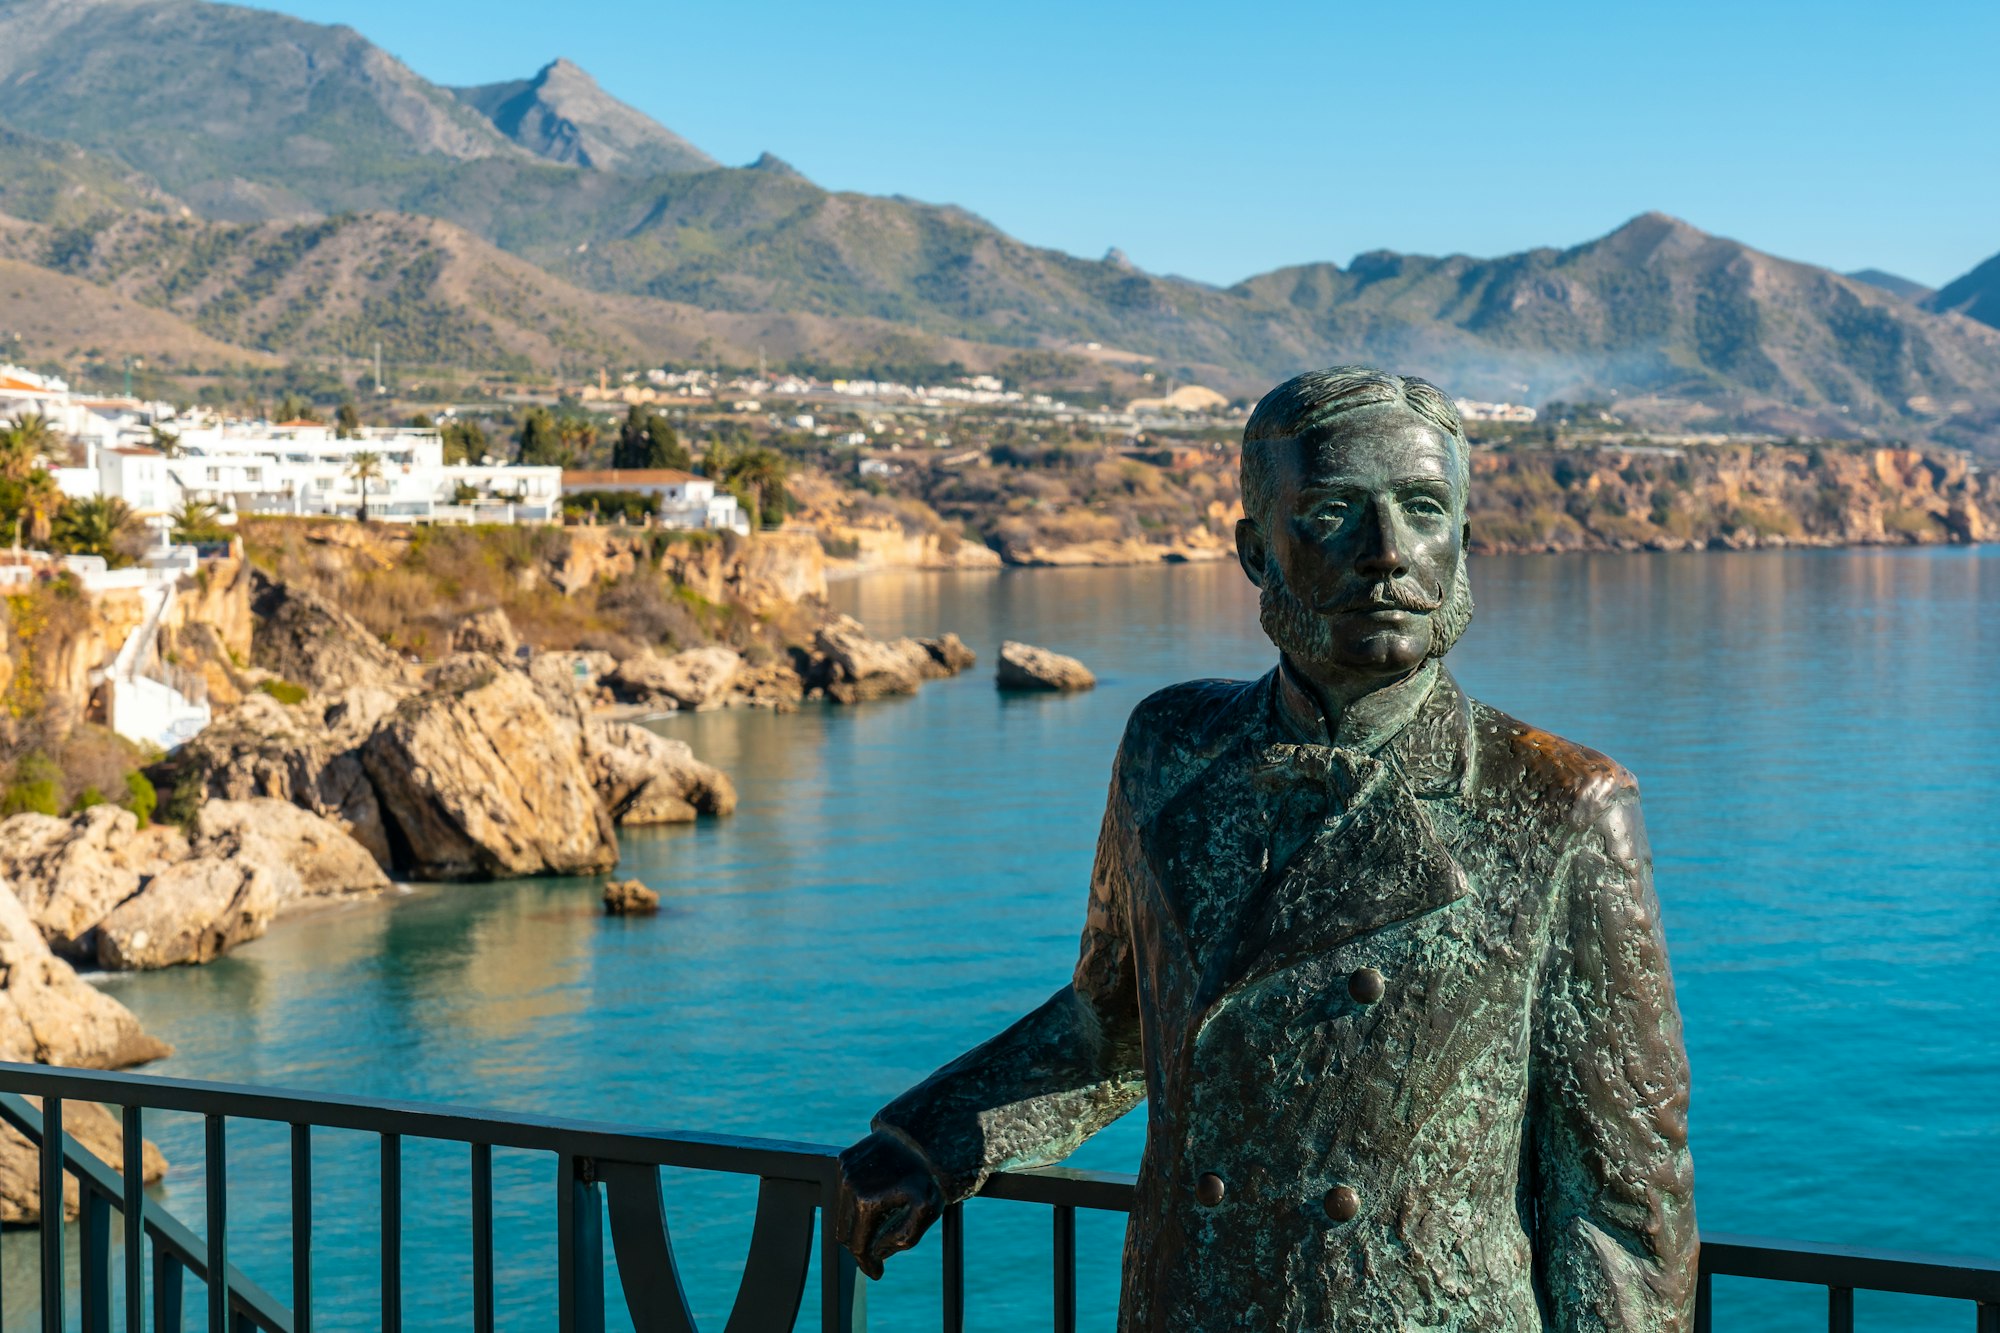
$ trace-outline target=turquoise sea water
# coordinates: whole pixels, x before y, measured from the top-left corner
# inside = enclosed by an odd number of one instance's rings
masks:
[[[396,901],[293,923],[220,963],[111,982],[147,1025],[180,1048],[159,1073],[843,1143],[887,1097],[1046,997],[1068,975],[1111,754],[1127,711],[1150,690],[1192,676],[1257,674],[1269,663],[1249,588],[1229,566],[878,577],[836,592],[877,633],[958,630],[982,656],[979,669],[908,699],[782,716],[742,710],[662,722],[736,777],[744,802],[732,820],[626,836],[623,867],[662,891],[670,911],[651,922],[601,919],[595,880],[425,887]],[[1474,565],[1480,611],[1451,664],[1479,698],[1619,757],[1641,779],[1693,1065],[1698,1207],[1705,1229],[1959,1253],[2000,1254],[2000,700],[2000,550],[1489,558]],[[406,1328],[460,1328],[468,1322],[463,1154],[407,1145]],[[328,1135],[318,1157],[320,1328],[374,1329],[373,1145]],[[996,1332],[1049,1326],[1047,1213],[1025,1205],[983,1202],[968,1209],[969,1326]],[[554,1328],[553,1169],[541,1161],[500,1155],[503,1327]],[[749,1189],[675,1176],[668,1184],[689,1293],[708,1328],[721,1328],[747,1232]],[[287,1284],[283,1139],[249,1126],[233,1129],[231,1242],[236,1259],[275,1291]],[[989,667],[1003,637],[1020,637],[1083,656],[1103,683],[1079,698],[1000,697]],[[1718,1283],[1717,1328],[1823,1327],[1822,1293]],[[936,1328],[934,1240],[869,1292],[875,1329]],[[1083,1327],[1111,1328],[1120,1221],[1085,1215],[1080,1228]],[[198,1125],[171,1122],[156,1135],[176,1165],[161,1197],[199,1227],[202,1200]],[[1969,1329],[1966,1307],[1862,1295],[1858,1318],[1871,1329]],[[1084,1147],[1077,1164],[1130,1170],[1143,1128],[1135,1116]],[[31,1308],[32,1238],[5,1244],[8,1326]]]

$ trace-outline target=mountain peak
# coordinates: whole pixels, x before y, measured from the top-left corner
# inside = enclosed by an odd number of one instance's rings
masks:
[[[717,165],[713,159],[643,113],[606,93],[588,71],[566,58],[557,57],[528,79],[451,90],[460,101],[480,112],[508,139],[551,161],[624,174],[659,174],[707,170]]]
[[[2000,254],[1997,254],[1972,270],[1942,287],[1923,301],[1925,307],[1939,313],[1955,313],[2000,328]]]
[[[762,152],[746,169],[795,179],[803,181],[807,179],[804,174],[785,160],[767,150]]]
[[[1908,302],[1920,304],[1933,294],[1933,289],[1919,282],[1877,268],[1867,268],[1843,274],[1848,278],[1886,292]]]

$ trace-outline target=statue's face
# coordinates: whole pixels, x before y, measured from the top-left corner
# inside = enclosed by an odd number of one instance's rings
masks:
[[[1273,448],[1274,499],[1261,524],[1246,519],[1237,532],[1244,569],[1264,592],[1264,626],[1281,649],[1315,675],[1364,681],[1401,677],[1421,665],[1432,649],[1438,614],[1462,576],[1464,516],[1448,437],[1403,409],[1389,405],[1337,417],[1331,426]]]

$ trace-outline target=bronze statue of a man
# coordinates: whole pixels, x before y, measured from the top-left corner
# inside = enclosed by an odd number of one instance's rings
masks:
[[[845,1155],[836,1231],[870,1275],[994,1171],[1054,1162],[1145,1099],[1149,1128],[1124,1255],[1121,1330],[1684,1330],[1691,1326],[1697,1247],[1686,1124],[1688,1074],[1636,786],[1619,764],[1468,698],[1441,663],[1472,614],[1464,561],[1469,457],[1452,402],[1426,381],[1342,366],[1289,380],[1262,399],[1245,429],[1238,551],[1280,661],[1258,681],[1196,681],[1158,692],[1135,709],[1117,752],[1074,978],[1038,1009],[890,1103]]]

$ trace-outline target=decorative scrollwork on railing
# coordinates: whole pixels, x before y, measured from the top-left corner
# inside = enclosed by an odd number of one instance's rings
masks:
[[[675,1261],[658,1169],[647,1165],[598,1161],[594,1167],[605,1189],[618,1273],[636,1333],[699,1333]],[[767,1177],[761,1179],[749,1250],[725,1333],[787,1333],[794,1327],[806,1289],[820,1188],[816,1182]]]

